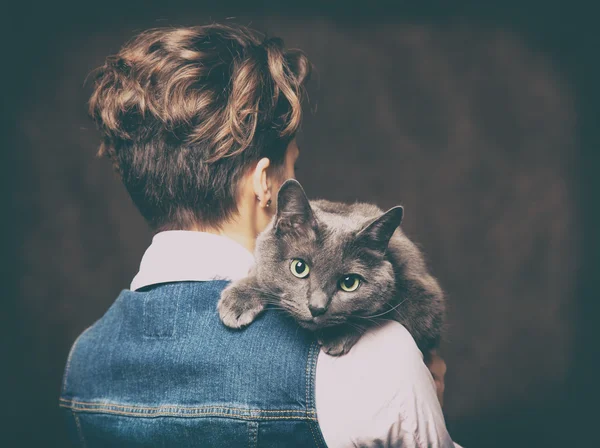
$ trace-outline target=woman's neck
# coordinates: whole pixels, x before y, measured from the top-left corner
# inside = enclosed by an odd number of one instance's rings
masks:
[[[249,229],[241,229],[237,227],[227,228],[224,227],[215,231],[209,233],[215,233],[224,236],[233,240],[240,244],[252,253],[254,252],[256,236],[256,234],[247,230]]]
[[[246,248],[249,252],[253,253],[254,251],[256,238],[259,233],[253,224],[254,220],[252,219],[242,219],[240,215],[239,215],[217,227],[203,227],[197,226],[188,230],[196,231],[200,231],[220,235],[228,238],[236,242]]]

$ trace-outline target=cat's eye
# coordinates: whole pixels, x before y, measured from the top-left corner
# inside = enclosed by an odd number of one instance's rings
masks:
[[[299,278],[305,278],[309,275],[310,269],[304,260],[300,259],[293,259],[291,264],[290,269],[293,275]]]
[[[357,290],[361,283],[361,278],[357,275],[352,274],[344,276],[340,279],[339,284],[340,289],[347,292],[352,292]]]

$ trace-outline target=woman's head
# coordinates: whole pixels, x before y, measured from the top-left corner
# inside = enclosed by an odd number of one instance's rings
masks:
[[[241,194],[248,196],[250,189],[258,204],[266,210],[265,217],[269,216],[269,199],[274,199],[279,185],[288,177],[293,177],[293,164],[298,152],[294,138],[301,122],[303,85],[310,73],[310,63],[301,51],[284,49],[282,41],[277,38],[263,39],[257,32],[243,27],[214,24],[200,27],[155,29],[142,33],[124,46],[118,54],[109,57],[98,71],[90,104],[90,112],[104,136],[100,152],[112,160],[138,209],[155,230],[199,228],[217,228],[237,214]]]

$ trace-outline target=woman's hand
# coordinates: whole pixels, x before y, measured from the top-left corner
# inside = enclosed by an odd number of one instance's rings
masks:
[[[425,358],[426,364],[430,371],[432,375],[436,385],[437,396],[441,406],[443,406],[443,397],[445,385],[444,381],[444,377],[447,369],[446,364],[442,358],[439,355],[436,350],[431,350]]]

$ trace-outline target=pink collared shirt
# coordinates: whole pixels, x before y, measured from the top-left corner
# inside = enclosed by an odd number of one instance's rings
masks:
[[[429,447],[434,448],[459,447],[450,439],[436,394],[435,383],[412,337],[402,325],[391,321],[368,330],[345,356],[333,357],[321,351],[318,357],[315,388],[317,417],[328,448],[363,447]],[[167,231],[156,234],[142,259],[139,271],[131,283],[131,291],[159,283],[182,281],[206,281],[218,279],[238,280],[246,276],[254,261],[253,255],[241,245],[226,237],[209,233],[189,231]]]

